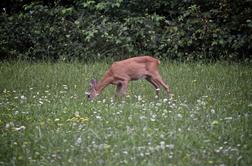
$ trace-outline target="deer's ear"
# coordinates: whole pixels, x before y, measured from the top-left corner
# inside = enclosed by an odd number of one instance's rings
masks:
[[[91,80],[91,85],[94,86],[96,86],[97,81],[94,79]]]

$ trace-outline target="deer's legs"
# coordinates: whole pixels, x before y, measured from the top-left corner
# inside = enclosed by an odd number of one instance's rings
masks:
[[[119,83],[115,86],[117,86],[116,89],[116,95],[118,96],[122,88],[122,85],[123,84]]]
[[[167,93],[168,94],[170,94],[170,87],[164,83],[164,81],[160,78],[155,78],[154,81],[161,86],[163,86],[165,90]]]
[[[124,81],[117,84],[116,92],[116,96],[121,96],[126,95],[128,88],[128,82]]]
[[[162,78],[159,73],[160,72],[156,72],[152,74],[154,75],[151,76],[151,78],[156,84],[158,84],[158,85],[163,87],[167,93],[168,94],[170,94],[170,87],[167,85],[166,84],[162,79]]]
[[[151,77],[147,77],[146,80],[152,84],[155,88],[156,92],[156,95],[159,96],[160,88],[159,84],[156,83]]]

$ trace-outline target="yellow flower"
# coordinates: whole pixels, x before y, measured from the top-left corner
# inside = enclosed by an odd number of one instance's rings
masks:
[[[87,122],[88,120],[89,122],[89,118],[87,117],[82,117],[78,114],[75,114],[75,116],[69,119],[67,119],[67,122],[83,123]]]

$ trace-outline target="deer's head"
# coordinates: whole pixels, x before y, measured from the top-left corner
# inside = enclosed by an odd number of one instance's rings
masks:
[[[93,100],[98,94],[98,93],[95,88],[97,83],[97,81],[93,79],[92,81],[91,79],[89,90],[86,92],[85,93],[87,97],[89,100]]]

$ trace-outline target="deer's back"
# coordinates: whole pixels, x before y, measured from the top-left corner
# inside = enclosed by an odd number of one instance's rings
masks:
[[[147,75],[149,75],[152,70],[156,70],[159,63],[160,63],[159,60],[154,58],[150,56],[141,56],[139,57],[135,57],[120,61],[115,62],[111,65],[110,72],[113,73],[114,76],[119,77],[127,78],[133,80],[143,78]]]

